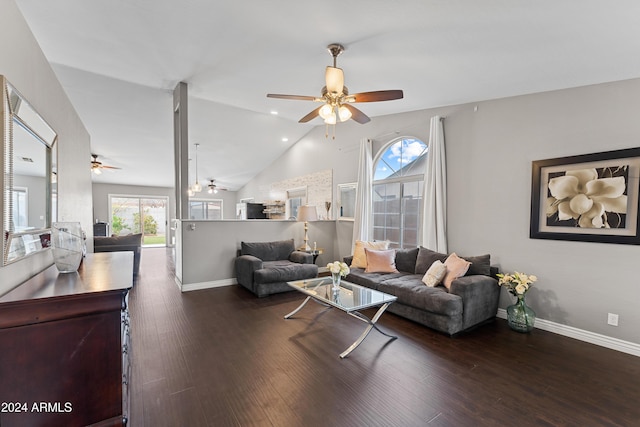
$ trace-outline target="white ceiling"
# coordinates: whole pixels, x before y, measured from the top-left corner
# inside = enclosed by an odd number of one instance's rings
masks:
[[[180,80],[189,83],[190,142],[199,144],[199,181],[211,178],[232,189],[238,189],[314,127],[322,124],[319,118],[305,125],[296,122],[317,106],[311,102],[267,99],[267,92],[318,96],[324,83],[324,68],[332,63],[326,45],[340,41],[347,49],[338,59],[351,93],[389,89],[404,89],[404,100],[357,105],[369,116],[375,116],[577,86],[640,77],[640,2],[629,0],[607,2],[600,0],[389,0],[304,2],[299,0],[252,0],[227,2],[206,0],[15,0],[90,133],[93,149],[103,163],[123,168],[94,178],[96,182],[173,186],[172,91]]]

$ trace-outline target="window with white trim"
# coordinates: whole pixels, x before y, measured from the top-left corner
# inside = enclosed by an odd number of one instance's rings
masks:
[[[374,175],[372,201],[373,227],[373,240],[390,240],[390,247],[401,248],[410,248],[418,245],[422,219],[422,202],[424,183],[424,177],[426,170],[427,144],[416,138],[403,137],[392,140],[381,152],[374,165]]]

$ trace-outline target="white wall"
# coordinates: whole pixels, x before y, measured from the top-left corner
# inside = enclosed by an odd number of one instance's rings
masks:
[[[239,197],[252,197],[262,184],[328,168],[334,169],[334,184],[356,181],[359,140],[365,136],[374,139],[374,154],[389,140],[402,135],[415,136],[427,142],[430,117],[437,114],[446,117],[444,124],[448,173],[448,249],[463,255],[491,254],[493,263],[510,272],[516,270],[538,275],[539,281],[527,296],[527,301],[542,319],[630,342],[640,344],[640,311],[638,307],[640,292],[635,262],[640,258],[640,246],[529,239],[529,215],[531,191],[531,162],[536,160],[605,151],[639,146],[640,122],[637,117],[640,106],[640,79],[632,80],[400,114],[375,118],[365,126],[351,122],[336,125],[336,140],[324,138],[324,125],[316,128],[238,192]],[[336,256],[349,255],[352,226],[340,221],[337,225]],[[618,327],[607,326],[608,312],[620,315]],[[512,298],[503,290],[501,304],[503,308],[512,303]]]
[[[58,134],[58,221],[79,221],[91,238],[92,210],[90,173],[89,167],[90,151],[90,137],[50,66],[13,0],[0,0],[0,71],[48,122]],[[0,295],[52,264],[50,250],[34,255],[5,267],[0,268]]]

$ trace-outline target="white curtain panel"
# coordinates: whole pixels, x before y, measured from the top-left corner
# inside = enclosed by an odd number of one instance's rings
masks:
[[[372,177],[373,173],[372,156],[372,143],[370,139],[365,138],[360,141],[360,152],[358,174],[358,183],[356,192],[355,211],[352,244],[353,249],[356,240],[368,241],[371,230],[372,224],[371,214],[372,210],[371,202],[372,194]]]
[[[446,163],[443,119],[439,116],[433,116],[430,121],[430,132],[428,146],[427,169],[425,177],[423,201],[423,210],[424,216],[422,234],[422,246],[441,253],[447,253],[446,216],[447,197],[446,192]]]

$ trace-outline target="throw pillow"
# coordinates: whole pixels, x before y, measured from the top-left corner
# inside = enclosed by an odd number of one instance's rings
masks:
[[[471,262],[471,264],[466,274],[467,276],[472,275],[481,275],[490,276],[490,253],[485,255],[476,256],[470,257],[460,257],[465,260]]]
[[[365,270],[366,273],[397,273],[395,261],[395,250],[371,250],[367,248],[364,248],[367,261],[367,266]]]
[[[368,242],[357,240],[355,244],[354,253],[350,268],[367,268],[367,261],[365,251],[364,252],[365,247],[372,250],[384,250],[388,249],[389,241],[380,241]]]
[[[396,268],[400,271],[406,272],[414,274],[417,257],[419,251],[418,247],[410,249],[396,249],[396,256],[395,260],[396,264]]]
[[[457,256],[458,255],[454,252],[445,260],[444,264],[447,268],[447,272],[443,279],[443,283],[446,288],[450,289],[452,281],[456,279],[463,276],[468,270],[471,263]]]
[[[422,282],[429,287],[434,287],[441,283],[447,271],[447,266],[443,264],[440,260],[436,260],[427,271],[423,277]]]
[[[420,246],[419,251],[417,257],[415,268],[415,274],[419,274],[424,275],[430,266],[437,260],[444,262],[447,257],[447,254],[442,254]]]

